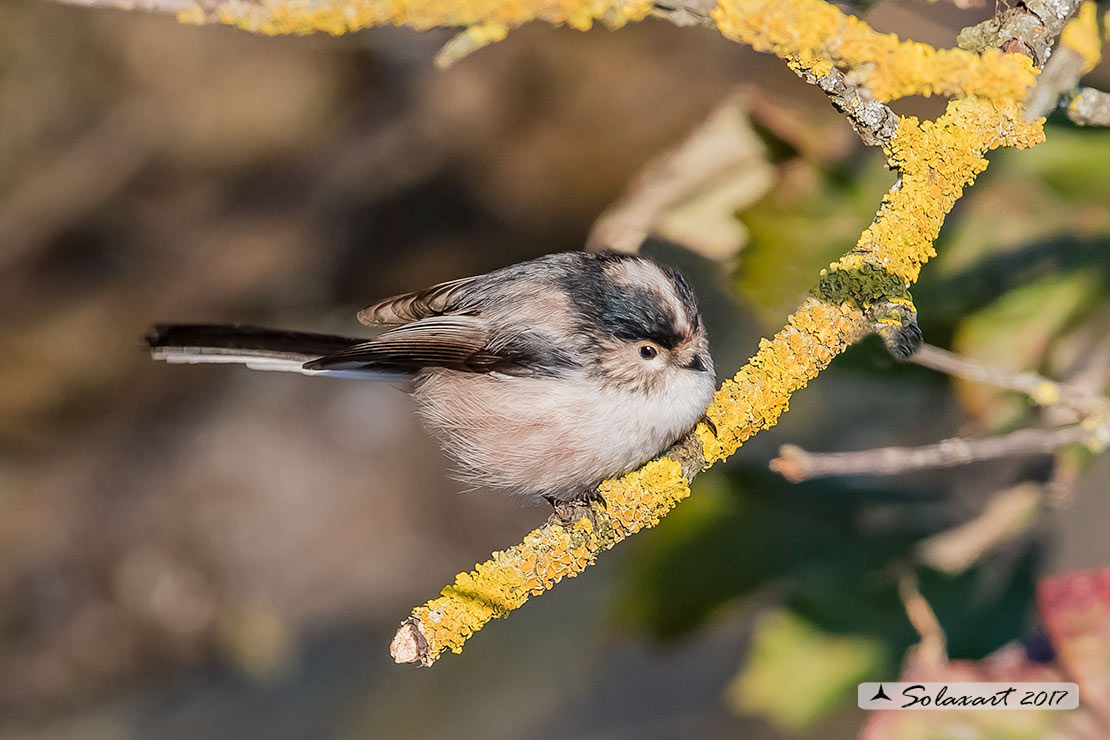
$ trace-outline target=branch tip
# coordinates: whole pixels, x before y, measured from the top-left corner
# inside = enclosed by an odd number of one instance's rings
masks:
[[[423,634],[419,620],[409,617],[402,621],[390,645],[390,654],[397,664],[417,663],[424,667],[430,667],[434,660],[429,653],[427,641]]]

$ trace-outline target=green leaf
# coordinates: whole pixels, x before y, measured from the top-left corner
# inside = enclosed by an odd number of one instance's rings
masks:
[[[885,647],[878,639],[860,635],[833,635],[825,632],[806,620],[786,610],[777,610],[761,617],[755,629],[750,656],[744,668],[726,689],[726,700],[737,712],[761,715],[782,729],[796,731],[809,727],[842,705],[854,693],[857,684],[880,674],[890,664]]]

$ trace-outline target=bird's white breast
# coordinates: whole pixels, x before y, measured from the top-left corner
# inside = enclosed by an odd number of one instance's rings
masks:
[[[678,370],[656,391],[628,390],[579,373],[554,378],[465,373],[431,368],[417,378],[413,394],[421,418],[458,465],[458,476],[467,482],[526,494],[570,498],[608,477],[631,470],[663,450],[697,422],[711,398],[714,383],[710,374]]]

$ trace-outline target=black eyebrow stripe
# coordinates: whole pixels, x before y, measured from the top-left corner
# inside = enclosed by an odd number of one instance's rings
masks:
[[[614,326],[613,335],[619,339],[630,341],[639,340],[648,340],[668,350],[674,349],[682,340],[682,336],[675,332],[658,330],[651,330],[645,331],[642,326],[634,322],[627,322],[621,321]]]
[[[665,333],[655,332],[648,335],[646,338],[666,349],[672,350],[680,343],[681,339],[679,335],[671,333]]]
[[[687,335],[679,329],[679,322],[685,325],[696,320],[697,311],[690,286],[677,271],[666,269],[640,257],[611,254],[603,255],[583,254],[580,258],[585,269],[567,272],[559,280],[581,313],[579,328],[585,333],[593,333],[600,329],[611,336],[624,341],[649,340],[666,349],[674,349]],[[660,294],[651,285],[636,285],[612,281],[606,276],[605,266],[616,262],[644,263],[652,266],[671,282],[678,300],[677,305]],[[676,309],[685,317],[676,316]]]

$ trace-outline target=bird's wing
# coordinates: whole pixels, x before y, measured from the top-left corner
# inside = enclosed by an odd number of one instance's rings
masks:
[[[472,285],[477,278],[469,277],[438,284],[425,289],[388,298],[370,305],[360,311],[357,315],[358,321],[369,326],[401,325],[451,313],[457,308],[457,303],[466,289]]]
[[[490,333],[488,321],[476,316],[435,316],[399,326],[373,339],[336,352],[305,364],[307,370],[336,370],[363,369],[414,373],[426,367],[440,367],[478,372],[498,369],[517,362],[520,358],[509,358],[489,349]]]

